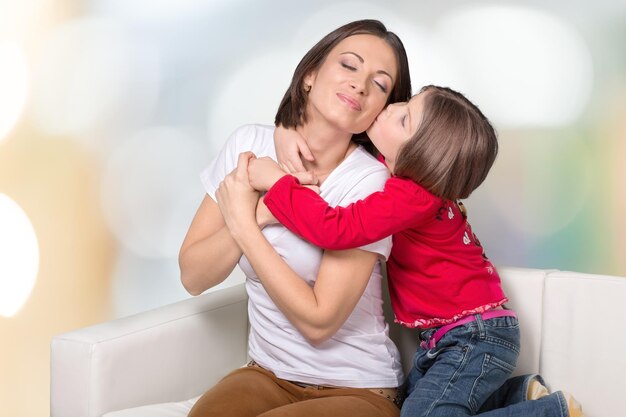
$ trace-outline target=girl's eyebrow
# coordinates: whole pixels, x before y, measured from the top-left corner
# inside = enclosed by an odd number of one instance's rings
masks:
[[[409,126],[411,127],[413,123],[412,124],[413,119],[412,115],[412,111],[411,107],[407,105],[408,110],[407,110],[409,121]],[[417,126],[413,126],[411,129],[412,135],[415,133],[416,129]]]
[[[340,55],[350,54],[354,56],[362,63],[364,63],[365,62],[363,58],[361,56],[354,52],[350,51],[348,51],[340,53]],[[382,74],[387,76],[391,79],[392,83],[394,81],[392,76],[387,72],[383,70],[379,70],[375,72],[378,74]]]

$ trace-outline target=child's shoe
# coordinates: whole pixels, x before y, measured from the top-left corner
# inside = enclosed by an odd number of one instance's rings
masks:
[[[582,406],[578,403],[570,393],[562,391],[564,397],[566,401],[567,406],[569,415],[569,417],[585,417],[582,410]]]
[[[550,393],[548,389],[537,376],[534,376],[528,385],[526,400],[536,400],[545,396],[549,395]]]
[[[536,400],[546,396],[550,394],[548,389],[536,375],[528,384],[527,395],[527,400]],[[582,411],[582,406],[575,399],[570,393],[561,391],[562,393],[567,405],[569,417],[585,417]]]

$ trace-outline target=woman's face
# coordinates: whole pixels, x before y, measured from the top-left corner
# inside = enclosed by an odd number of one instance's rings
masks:
[[[384,107],[397,77],[396,57],[392,48],[382,39],[373,35],[362,34],[351,36],[343,40],[332,49],[319,69],[304,78],[304,83],[311,86],[307,102],[307,115],[309,122],[322,119],[339,129],[353,134],[365,131]]]
[[[385,161],[389,169],[393,172],[399,149],[410,139],[415,135],[422,120],[423,110],[424,92],[412,97],[410,101],[406,102],[389,104],[386,109],[381,112],[367,131],[368,136],[374,145],[385,158]]]

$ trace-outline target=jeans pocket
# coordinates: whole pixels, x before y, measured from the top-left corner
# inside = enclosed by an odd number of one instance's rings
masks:
[[[517,359],[517,351],[511,351],[505,354],[506,358],[499,358],[490,353],[485,353],[483,359],[481,372],[474,382],[469,397],[468,402],[471,410],[476,413],[489,396],[503,384],[507,380],[514,370]]]

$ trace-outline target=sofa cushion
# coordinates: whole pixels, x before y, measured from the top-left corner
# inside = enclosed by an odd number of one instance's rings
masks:
[[[626,299],[626,278],[615,277],[568,272],[554,272],[549,274],[546,280],[544,310],[544,326],[541,363],[541,372],[551,389],[569,391],[582,405],[587,416],[615,416],[615,410],[622,410],[626,409],[624,374],[626,367],[626,356],[624,350],[626,339],[622,318],[624,317],[623,304]]]
[[[199,397],[196,397],[185,401],[165,403],[132,408],[119,411],[111,412],[104,414],[103,417],[186,417]]]

